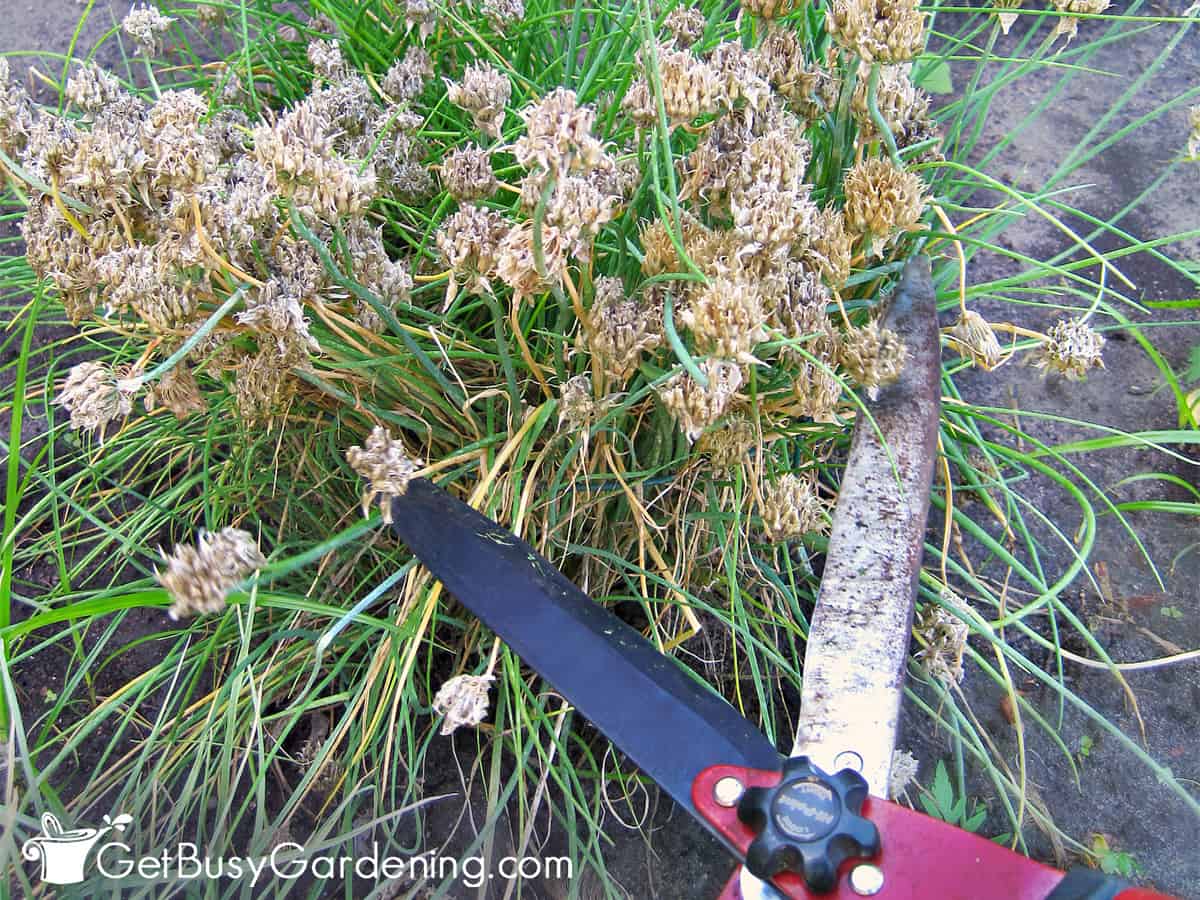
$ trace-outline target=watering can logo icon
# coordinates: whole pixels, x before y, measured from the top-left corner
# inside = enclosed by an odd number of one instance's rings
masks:
[[[114,830],[123,832],[133,820],[129,814],[121,814],[112,819],[104,815],[104,828],[63,829],[57,817],[48,812],[41,817],[42,833],[24,842],[21,852],[25,860],[41,860],[41,880],[47,883],[63,885],[81,883],[84,879],[85,862],[92,848],[109,832]]]

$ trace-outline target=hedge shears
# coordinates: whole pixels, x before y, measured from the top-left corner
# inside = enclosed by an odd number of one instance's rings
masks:
[[[720,900],[758,900],[877,897],[883,900],[1145,900],[1164,897],[1082,867],[1065,874],[961,829],[885,799],[896,741],[937,441],[940,397],[940,342],[929,260],[919,255],[907,264],[883,322],[901,335],[910,352],[899,381],[883,388],[858,417],[834,516],[827,557],[806,646],[798,733],[787,757],[712,689],[583,592],[526,542],[425,479],[414,479],[393,502],[393,530],[434,577],[620,749],[671,798],[715,835],[739,863]]]

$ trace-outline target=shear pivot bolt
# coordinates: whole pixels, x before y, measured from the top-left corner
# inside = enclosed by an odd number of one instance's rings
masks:
[[[882,890],[884,883],[883,871],[877,866],[868,863],[855,866],[850,872],[849,881],[851,888],[855,893],[861,896],[872,896],[877,894]]]
[[[736,777],[726,776],[717,781],[713,789],[713,796],[716,803],[724,808],[732,808],[738,803],[745,791],[745,787]]]

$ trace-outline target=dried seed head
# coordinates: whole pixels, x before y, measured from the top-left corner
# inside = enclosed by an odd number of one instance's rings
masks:
[[[488,152],[475,144],[468,144],[454,150],[445,157],[441,169],[442,181],[447,191],[459,201],[472,201],[486,198],[494,194],[499,184],[492,170]]]
[[[167,590],[173,601],[168,614],[174,620],[199,614],[216,613],[225,609],[227,594],[254,571],[267,563],[252,535],[243,530],[227,527],[216,533],[201,530],[197,546],[178,544],[171,555],[164,554],[166,571],[155,570],[155,579]]]
[[[472,114],[475,126],[489,136],[499,140],[506,106],[511,96],[511,84],[505,74],[491,66],[483,63],[474,63],[467,66],[461,82],[454,82],[447,79],[447,99],[453,104]]]
[[[488,674],[476,676],[463,674],[452,678],[440,687],[432,703],[434,712],[446,716],[440,731],[441,735],[449,735],[460,726],[474,727],[483,721],[488,711],[488,692],[490,683],[494,680],[494,676]]]
[[[765,326],[766,314],[763,308],[761,295],[755,285],[747,279],[721,276],[713,279],[701,289],[688,307],[680,312],[679,318],[694,334],[698,344],[708,352],[723,358],[747,362],[753,361],[752,348],[768,336]]]
[[[745,242],[744,254],[753,254],[764,249],[771,257],[783,257],[791,252],[793,245],[806,240],[811,231],[813,222],[818,210],[809,197],[807,186],[797,189],[778,189],[766,184],[757,183],[731,192],[730,205],[736,232]]]
[[[103,442],[105,426],[113,420],[130,414],[133,407],[133,399],[137,386],[137,381],[124,381],[108,364],[101,362],[85,362],[73,366],[60,387],[54,402],[70,411],[70,425],[71,429],[95,431]]]
[[[830,287],[838,291],[843,287],[850,273],[854,239],[847,229],[843,212],[828,206],[816,215],[813,221],[809,243],[805,251],[805,258],[816,265]]]
[[[799,0],[741,0],[741,6],[747,12],[765,19],[774,19],[783,17],[794,11],[799,6]]]
[[[594,421],[598,410],[598,405],[594,399],[591,377],[585,373],[568,379],[560,388],[559,413],[559,429],[566,427],[573,431],[586,433]]]
[[[483,0],[481,9],[484,15],[498,32],[504,33],[509,26],[521,21],[525,15],[525,9],[524,0]]]
[[[992,8],[997,11],[995,14],[1001,28],[1002,33],[1007,35],[1018,17],[1018,13],[1006,11],[1018,9],[1022,6],[1024,0],[992,0]]]
[[[307,362],[307,352],[298,352],[295,346],[288,347],[286,353],[281,353],[277,345],[260,346],[258,353],[243,355],[234,368],[233,394],[239,415],[244,423],[251,427],[265,421],[269,427],[280,414],[284,413],[297,391],[297,380],[291,369]]]
[[[925,186],[916,175],[898,167],[886,158],[869,158],[858,163],[847,172],[844,181],[845,201],[845,222],[848,229],[869,237],[871,256],[880,256],[887,245],[895,240],[900,234],[916,225],[923,211],[925,202]]]
[[[527,169],[539,168],[561,178],[571,172],[589,172],[606,159],[602,145],[591,133],[596,111],[590,106],[579,106],[575,92],[564,88],[556,88],[540,100],[527,106],[519,112],[525,126],[525,133],[514,143],[513,152],[518,162]]]
[[[695,443],[695,452],[707,455],[713,468],[719,471],[728,470],[741,463],[756,444],[756,434],[753,424],[743,415],[735,414],[728,417],[722,425],[707,431]]]
[[[639,238],[642,245],[643,255],[641,270],[648,277],[660,274],[676,272],[680,270],[681,263],[667,225],[662,219],[655,219],[642,226],[639,233]]]
[[[502,239],[507,235],[510,223],[497,211],[469,203],[443,221],[435,237],[438,249],[447,266],[451,269],[456,283],[466,284],[473,293],[491,293],[490,279],[494,276]]]
[[[392,520],[392,500],[405,494],[409,482],[424,464],[420,458],[409,455],[401,441],[392,438],[388,429],[376,425],[363,447],[353,446],[347,452],[347,460],[354,471],[367,480],[367,487],[362,496],[362,508],[364,516],[368,515],[372,502],[377,501],[385,523],[390,524]]]
[[[625,296],[624,288],[619,277],[600,276],[595,281],[595,298],[588,315],[587,339],[591,353],[600,363],[606,374],[621,384],[635,371],[643,353],[654,350],[662,341],[661,318],[653,309]]]
[[[925,19],[919,8],[919,0],[833,0],[826,12],[827,29],[840,46],[855,53],[865,62],[897,63],[911,60],[921,53],[925,39],[924,31]]]
[[[306,52],[307,59],[313,67],[316,76],[330,82],[345,78],[349,73],[349,67],[337,40],[314,40],[307,45]]]
[[[566,253],[585,263],[591,259],[593,242],[603,226],[616,217],[621,198],[603,193],[591,178],[571,175],[559,178],[548,200],[545,215],[545,223],[561,231]]]
[[[700,370],[708,379],[708,386],[704,387],[685,372],[680,372],[670,378],[659,390],[660,399],[675,418],[689,441],[693,442],[725,413],[730,403],[743,381],[741,369],[735,363],[714,359],[709,359],[699,363]]]
[[[382,90],[391,98],[397,102],[408,102],[420,95],[428,81],[434,74],[432,60],[428,52],[417,46],[412,46],[406,52],[403,58],[392,65],[387,71],[381,84]]]
[[[161,48],[162,39],[170,27],[177,20],[164,15],[156,8],[147,4],[133,7],[122,22],[122,29],[138,46],[141,51],[148,57],[156,55]]]
[[[534,249],[534,225],[530,222],[512,225],[500,243],[496,265],[496,275],[512,289],[517,298],[529,297],[549,289],[550,285],[561,281],[566,269],[565,238],[560,229],[550,225],[544,225],[541,230],[541,240],[543,269],[539,272],[537,256]]]
[[[839,362],[857,383],[867,389],[868,396],[872,399],[877,398],[879,388],[895,381],[901,373],[907,354],[907,349],[897,333],[889,328],[881,328],[875,320],[862,327],[849,329],[840,348]]]
[[[1188,140],[1188,152],[1189,156],[1194,157],[1200,156],[1200,105],[1190,107],[1189,114],[1190,133]]]
[[[816,119],[824,110],[818,99],[818,88],[822,80],[831,76],[818,67],[807,63],[798,34],[792,27],[769,24],[763,40],[753,52],[755,68],[781,96],[787,100],[791,108],[806,119]]]
[[[65,95],[68,100],[83,112],[94,115],[119,97],[124,93],[117,78],[103,70],[94,63],[81,63],[66,84]]]
[[[669,13],[664,21],[664,26],[672,36],[677,47],[686,48],[698,42],[703,36],[707,23],[704,13],[698,8],[682,6],[678,6]]]
[[[1050,373],[1062,374],[1071,380],[1083,380],[1090,369],[1104,367],[1101,353],[1106,339],[1090,327],[1084,319],[1063,319],[1055,323],[1048,331],[1046,341],[1034,352],[1033,365]]]
[[[716,79],[713,95],[717,103],[727,109],[743,108],[752,113],[761,113],[768,109],[773,96],[770,84],[760,71],[759,58],[754,52],[745,50],[737,40],[722,42],[712,52],[708,61],[709,68],[715,73]]]
[[[815,475],[811,473],[792,474],[788,473],[765,487],[762,508],[763,529],[768,540],[778,542],[812,533],[822,533],[828,530],[828,520],[829,504],[819,496]]]
[[[717,73],[714,69],[687,50],[660,46],[657,51],[664,106],[668,118],[672,126],[689,124],[698,117],[715,113],[722,94],[722,87]]]
[[[816,422],[832,422],[836,420],[835,411],[841,397],[842,383],[828,370],[828,366],[823,368],[810,360],[803,360],[797,367],[793,381],[793,395],[797,403],[797,414],[809,417]]]
[[[889,772],[887,799],[898,800],[910,784],[914,783],[919,771],[919,762],[913,754],[906,750],[898,750],[893,751],[890,773]]]
[[[657,119],[657,111],[654,97],[647,81],[643,78],[638,78],[633,82],[621,101],[621,108],[630,118],[636,127],[643,129],[651,128]]]
[[[196,7],[196,16],[198,21],[202,27],[213,29],[217,28],[224,24],[227,10],[223,5],[202,3]]]
[[[180,420],[187,418],[191,413],[204,411],[207,407],[200,392],[199,386],[191,370],[186,364],[181,362],[171,369],[151,386],[143,402],[146,410],[150,412],[159,407],[164,407],[169,410]]]
[[[925,645],[915,655],[923,664],[929,675],[944,684],[961,683],[964,673],[962,662],[970,631],[966,623],[938,604],[927,604],[918,615],[914,630]]]
[[[934,133],[936,128],[929,115],[929,97],[913,85],[911,78],[912,63],[881,66],[876,91],[876,104],[899,148],[906,147]],[[868,102],[870,66],[862,62],[859,69],[859,76],[851,102],[851,110],[858,125],[860,142],[869,142],[881,138],[872,117]]]
[[[13,157],[18,156],[24,148],[34,125],[34,109],[31,99],[23,88],[10,80],[10,66],[6,57],[0,57],[0,150]]]
[[[963,359],[969,358],[977,365],[988,371],[996,367],[1003,356],[1003,352],[995,333],[988,322],[978,313],[972,310],[966,310],[960,316],[959,320],[948,332]]]
[[[437,26],[438,9],[430,0],[405,0],[405,22],[407,32],[417,29],[419,40],[423,43],[433,33]]]
[[[290,286],[279,279],[272,278],[257,291],[247,294],[246,309],[235,316],[236,323],[248,326],[256,332],[274,339],[278,352],[282,356],[301,354],[305,351],[315,353],[320,352],[320,345],[308,330],[309,321],[304,314],[302,298]]]
[[[1068,42],[1076,35],[1079,21],[1073,14],[1084,15],[1096,15],[1104,12],[1111,4],[1110,0],[1051,0],[1052,5],[1061,13],[1069,14],[1058,18],[1052,37],[1064,36]]]

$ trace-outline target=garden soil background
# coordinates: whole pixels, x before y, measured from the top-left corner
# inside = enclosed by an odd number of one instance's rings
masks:
[[[1200,898],[1200,822],[1123,749],[1069,707],[1063,711],[1063,735],[1073,751],[1087,735],[1089,752],[1078,754],[1079,784],[1059,751],[1033,729],[1026,730],[1030,782],[1065,832],[1082,841],[1101,832],[1114,849],[1131,854],[1142,870],[1141,880],[1185,898]],[[1092,564],[1102,591],[1080,579],[1067,602],[1094,621],[1114,660],[1158,658],[1167,652],[1147,631],[1187,650],[1200,646],[1200,531],[1195,517],[1133,514],[1132,519],[1166,583],[1163,591],[1137,549],[1111,517],[1102,518]],[[1028,432],[1047,444],[1100,435],[1063,420],[1078,419],[1128,431],[1170,429],[1176,426],[1174,399],[1155,366],[1131,337],[1109,330],[1104,369],[1082,383],[1048,379],[1017,361],[992,373],[972,372],[959,381],[964,400],[1010,410]],[[1155,59],[1170,35],[1165,28],[1108,46],[1094,64],[1101,72],[1080,75],[993,165],[993,171],[1019,188],[1037,189],[1094,122]],[[609,866],[632,897],[713,898],[731,869],[720,846],[663,797],[654,804],[649,840],[612,822]],[[1124,208],[1181,152],[1188,125],[1183,104],[1105,151],[1072,177],[1069,202],[1105,219]],[[1200,662],[1128,674],[1146,727],[1146,747],[1185,783],[1200,790]],[[31,52],[12,59],[14,74],[27,78],[36,99],[48,102],[52,93],[31,72],[61,73],[61,60],[36,53],[65,53],[83,6],[75,0],[6,3],[0,33],[0,53]],[[1185,491],[1159,480],[1120,485],[1123,478],[1145,471],[1175,474],[1191,485],[1200,481],[1196,455],[1176,460],[1151,450],[1120,449],[1073,459],[1094,483],[1118,499],[1191,500]],[[1199,227],[1200,164],[1182,167],[1120,224],[1139,237],[1155,237]],[[1123,124],[1192,88],[1200,72],[1200,29],[1194,30],[1117,121]],[[1142,315],[1127,310],[1178,373],[1183,370],[1200,333],[1194,309]],[[1048,69],[1001,91],[980,145],[989,148],[1047,96],[1058,76]],[[1132,736],[1138,734],[1137,720],[1112,676],[1065,663],[1073,690]],[[1195,298],[1196,287],[1143,254],[1120,261],[1143,301]],[[963,685],[980,720],[1012,751],[1017,737],[1007,723],[999,690],[975,671]],[[907,716],[902,743],[921,760],[920,781],[929,782],[936,761],[953,753],[944,735],[932,733],[925,718]],[[1034,217],[1008,230],[1001,243],[1042,259],[1064,248],[1062,235]],[[1049,514],[1068,537],[1077,525],[1074,508],[1050,481],[1033,480],[1020,487],[1033,506]],[[83,54],[124,16],[129,3],[98,0],[76,50]],[[41,697],[60,679],[47,656],[37,672],[18,672],[17,687],[32,719]],[[127,682],[149,665],[152,642],[123,656],[98,676],[97,691]],[[1057,318],[1051,310],[986,303],[976,308],[990,319],[1016,319],[1021,326],[1043,330]],[[980,256],[967,274],[971,283],[1015,272],[1006,259]],[[160,611],[148,610],[125,620],[130,640],[164,627]],[[1047,534],[1046,568],[1059,572],[1072,558],[1071,548]],[[1016,684],[1054,722],[1059,710],[1032,680]],[[447,755],[443,786],[432,771],[425,787],[431,792],[457,787],[457,764]],[[23,428],[27,440],[46,427],[31,404]],[[1200,262],[1200,246],[1196,241],[1168,253]],[[35,337],[36,344],[63,338],[70,330],[52,329]],[[120,61],[111,42],[97,56],[102,65]],[[1177,14],[1184,3],[1161,3],[1152,12]],[[566,895],[564,884],[537,887],[546,896]],[[989,788],[980,780],[971,796],[986,802]],[[438,844],[438,818],[432,817],[429,841]],[[929,540],[941,543],[940,522],[933,523]],[[1005,828],[994,811],[986,827]],[[1181,618],[1163,616],[1163,609],[1179,610]],[[1045,860],[1051,848],[1034,843]],[[84,779],[90,761],[78,761]],[[0,366],[16,351],[11,343]],[[1036,649],[1020,648],[1037,660]]]

